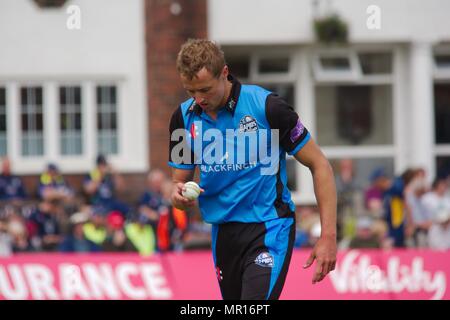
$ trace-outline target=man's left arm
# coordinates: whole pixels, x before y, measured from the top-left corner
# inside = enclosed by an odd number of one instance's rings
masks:
[[[313,279],[313,283],[320,281],[335,267],[337,246],[336,241],[336,190],[333,173],[330,164],[312,138],[308,131],[303,125],[298,115],[295,111],[292,106],[279,96],[275,94],[270,94],[266,99],[266,117],[270,125],[271,129],[279,130],[279,141],[280,145],[289,155],[293,155],[299,162],[306,166],[311,170],[313,177],[315,193],[319,208],[321,223],[321,236],[316,244],[310,257],[304,267],[309,267],[316,258],[317,266]]]
[[[313,284],[324,279],[327,274],[335,269],[337,251],[336,236],[336,211],[337,205],[336,190],[333,171],[328,161],[312,137],[294,156],[298,161],[309,168],[313,176],[314,190],[319,209],[321,224],[321,235],[304,267],[307,268],[311,266],[314,260],[318,260],[312,281]]]

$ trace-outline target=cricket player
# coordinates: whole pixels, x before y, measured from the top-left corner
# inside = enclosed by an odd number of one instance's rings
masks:
[[[329,163],[292,107],[276,94],[255,85],[244,85],[231,75],[220,47],[212,41],[201,39],[190,39],[182,46],[177,58],[177,68],[183,86],[191,98],[180,104],[173,114],[170,123],[171,135],[169,161],[175,186],[172,195],[173,205],[181,210],[195,205],[196,200],[190,200],[182,196],[184,183],[194,179],[195,168],[199,169],[200,185],[202,192],[197,200],[203,219],[212,225],[212,247],[215,267],[223,299],[279,299],[286,278],[295,239],[295,207],[287,186],[286,163],[286,152],[311,170],[321,221],[321,235],[304,267],[310,267],[316,259],[316,265],[312,283],[320,282],[336,266],[336,193],[333,173]],[[246,144],[244,139],[238,139],[246,136],[251,142]],[[266,132],[274,133],[267,137]]]

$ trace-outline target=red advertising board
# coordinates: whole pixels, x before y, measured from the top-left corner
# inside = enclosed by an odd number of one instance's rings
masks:
[[[0,259],[0,300],[9,299],[91,299],[188,299],[192,300],[211,299],[221,299],[220,293],[210,252],[188,252],[157,255],[148,258],[143,258],[135,254],[22,254]],[[286,283],[280,299],[450,299],[450,291],[447,287],[450,273],[450,252],[438,252],[426,250],[395,250],[391,251],[369,250],[339,251],[336,269],[321,282],[312,286],[311,282],[315,264],[307,270],[302,268],[310,252],[306,250],[294,251]]]

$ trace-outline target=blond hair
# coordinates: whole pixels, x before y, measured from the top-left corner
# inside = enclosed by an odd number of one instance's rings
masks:
[[[176,66],[179,74],[191,80],[192,80],[201,69],[205,68],[207,71],[211,72],[214,77],[219,77],[225,65],[225,60],[224,53],[217,44],[209,40],[203,39],[190,39],[185,43],[183,44],[179,53],[178,53]]]

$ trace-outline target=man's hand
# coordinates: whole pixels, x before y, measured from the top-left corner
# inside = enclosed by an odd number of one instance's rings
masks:
[[[335,269],[337,249],[336,240],[334,237],[321,237],[317,242],[314,247],[312,252],[307,262],[303,267],[308,269],[316,259],[317,261],[316,268],[312,280],[312,284],[322,281],[328,273]]]
[[[190,200],[184,197],[182,194],[184,187],[184,183],[176,183],[174,186],[171,198],[173,206],[181,210],[186,210],[187,207],[191,207],[195,205],[196,201],[197,200]],[[202,193],[205,191],[202,189],[200,189],[200,192]]]

